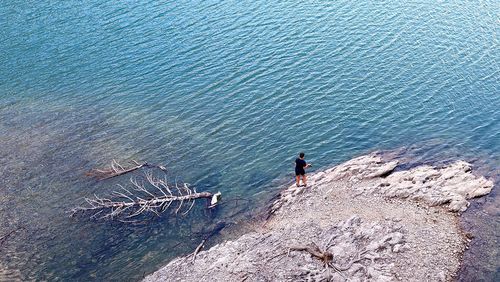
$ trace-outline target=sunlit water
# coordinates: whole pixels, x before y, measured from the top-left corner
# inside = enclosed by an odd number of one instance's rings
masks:
[[[160,267],[174,257],[193,250],[209,228],[219,221],[242,221],[241,213],[263,205],[282,183],[291,180],[295,155],[302,150],[318,170],[373,150],[407,147],[420,160],[430,162],[464,158],[474,162],[492,177],[497,176],[500,157],[499,28],[500,1],[431,1],[423,0],[410,3],[403,1],[246,1],[167,1],[3,1],[0,11],[0,237],[16,229],[0,246],[0,280],[136,280]],[[172,175],[203,190],[221,191],[226,199],[241,197],[253,201],[225,205],[214,215],[205,214],[200,204],[188,218],[163,217],[141,225],[87,220],[83,217],[71,218],[66,213],[85,196],[110,193],[116,183],[127,183],[127,176],[98,183],[83,174],[91,168],[106,166],[113,159],[124,161],[133,159],[165,164]],[[500,228],[497,193],[477,203],[475,211],[468,216],[467,228],[484,229],[486,247],[470,252],[475,267],[464,271],[463,279],[481,278],[492,280],[499,278],[498,232]]]

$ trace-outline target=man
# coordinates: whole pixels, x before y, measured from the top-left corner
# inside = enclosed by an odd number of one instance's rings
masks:
[[[299,159],[298,157],[295,161],[295,169],[296,181],[296,185],[298,188],[300,183],[300,179],[302,176],[302,181],[304,186],[307,186],[307,178],[305,174],[305,168],[311,167],[311,164],[307,164],[305,160],[304,159],[305,155],[302,151],[299,155]]]

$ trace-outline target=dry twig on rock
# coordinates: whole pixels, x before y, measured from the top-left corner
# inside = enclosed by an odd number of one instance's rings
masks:
[[[192,261],[194,262],[198,253],[199,253],[204,246],[205,243],[207,239],[203,239],[201,243],[200,243],[192,254]]]
[[[358,262],[364,259],[363,255],[369,251],[365,250],[358,253],[356,258],[352,260],[344,266],[338,266],[333,263],[333,254],[327,251],[321,251],[318,246],[314,242],[304,246],[295,246],[289,247],[289,251],[305,251],[309,253],[313,256],[321,260],[326,268],[330,267],[332,268],[343,276],[340,272],[345,271],[351,268],[353,264]]]
[[[329,252],[325,251],[325,252],[321,251],[318,246],[314,243],[311,243],[305,246],[295,246],[289,247],[290,252],[291,251],[305,251],[309,253],[314,257],[318,258],[319,259],[325,263],[325,265],[329,263],[333,258],[333,254]]]
[[[215,225],[214,229],[209,232],[208,235],[206,235],[202,241],[197,247],[195,250],[190,256],[192,256],[192,262],[194,262],[198,253],[204,248],[204,244],[212,237],[217,234],[228,225],[226,222],[220,222]]]

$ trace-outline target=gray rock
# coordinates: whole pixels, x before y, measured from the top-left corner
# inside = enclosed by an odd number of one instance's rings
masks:
[[[455,220],[456,215],[446,212],[438,212],[437,206],[441,205],[454,212],[464,211],[469,204],[468,199],[489,193],[493,185],[492,181],[472,174],[470,165],[464,162],[457,162],[442,168],[422,166],[406,171],[393,172],[399,161],[386,162],[377,154],[369,154],[310,176],[307,189],[293,185],[282,191],[280,197],[272,205],[273,216],[266,222],[266,227],[256,224],[253,232],[243,235],[236,240],[222,243],[199,253],[195,261],[190,258],[177,258],[161,269],[146,277],[144,281],[290,281],[304,280],[315,281],[327,279],[335,281],[385,281],[397,280],[408,281],[445,281],[458,269],[465,242]],[[340,271],[335,271],[331,268],[326,269],[323,262],[304,251],[290,251],[291,246],[306,245],[314,243],[322,250],[333,254],[333,265]]]

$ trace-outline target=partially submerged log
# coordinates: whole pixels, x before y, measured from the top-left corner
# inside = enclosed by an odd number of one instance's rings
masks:
[[[122,221],[128,221],[133,218],[149,212],[158,216],[167,210],[171,210],[176,214],[181,213],[185,215],[192,209],[197,199],[207,199],[212,207],[216,206],[220,197],[220,191],[215,198],[211,192],[197,192],[195,188],[191,189],[187,184],[169,184],[166,178],[161,179],[154,176],[152,172],[145,172],[145,178],[131,177],[130,182],[133,188],[129,189],[119,184],[120,189],[113,191],[110,197],[101,197],[96,195],[92,198],[84,198],[86,205],[77,207],[72,210],[72,216],[80,212],[88,212],[92,213],[91,218],[106,219],[118,219]]]
[[[2,247],[5,242],[16,232],[21,230],[25,230],[26,228],[22,226],[16,228],[11,230],[4,235],[0,236],[0,247]]]
[[[93,177],[99,180],[103,180],[107,179],[126,174],[132,172],[141,168],[157,168],[165,172],[167,171],[166,167],[159,165],[150,164],[146,162],[140,163],[132,159],[133,166],[129,167],[125,167],[118,163],[117,161],[113,160],[111,164],[110,168],[100,169],[94,169],[86,173],[87,176]]]

